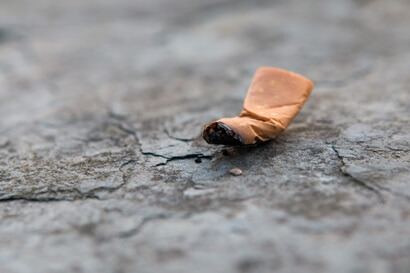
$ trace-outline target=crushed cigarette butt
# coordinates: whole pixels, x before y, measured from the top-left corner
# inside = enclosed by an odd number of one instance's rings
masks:
[[[245,99],[243,109],[239,116],[231,118],[223,118],[204,126],[203,131],[203,138],[210,144],[216,144],[230,146],[252,145],[272,139],[282,133],[289,125],[293,119],[298,113],[308,97],[313,87],[313,82],[306,78],[293,72],[277,68],[269,67],[262,67],[257,70],[252,81]]]

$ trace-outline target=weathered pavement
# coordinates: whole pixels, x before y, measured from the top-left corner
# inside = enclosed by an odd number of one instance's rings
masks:
[[[190,1],[186,0],[116,1],[14,1],[0,0],[0,272],[263,272],[395,272],[410,273],[410,75],[410,2],[405,0],[307,1]],[[201,125],[220,117],[238,115],[248,85],[256,68],[265,64],[295,71],[314,79],[316,86],[308,102],[287,131],[275,140],[254,148],[228,149],[207,146],[199,136]],[[244,171],[242,176],[234,177],[227,172],[235,167]]]

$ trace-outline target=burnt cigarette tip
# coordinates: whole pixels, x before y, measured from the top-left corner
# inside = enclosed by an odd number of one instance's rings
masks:
[[[243,142],[241,136],[239,135],[230,128],[225,124],[221,122],[214,122],[204,127],[203,133],[203,137],[207,143],[211,144],[231,146],[238,146],[243,145]]]

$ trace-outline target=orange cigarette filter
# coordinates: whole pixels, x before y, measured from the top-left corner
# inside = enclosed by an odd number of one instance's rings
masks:
[[[314,85],[312,81],[300,75],[293,72],[277,68],[269,67],[262,67],[257,70],[252,81],[245,99],[243,109],[239,116],[231,118],[223,118],[204,126],[203,131],[203,138],[210,144],[217,144],[231,146],[251,145],[266,141],[276,137],[286,129],[305,103]]]

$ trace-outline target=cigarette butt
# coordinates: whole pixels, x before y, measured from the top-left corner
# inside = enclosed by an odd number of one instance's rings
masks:
[[[210,144],[216,144],[230,146],[252,145],[272,139],[282,133],[289,125],[293,119],[298,113],[310,94],[314,84],[311,80],[293,72],[271,67],[262,67],[257,70],[255,74],[246,96],[243,109],[239,116],[231,118],[223,118],[204,126],[203,131],[203,138]]]

